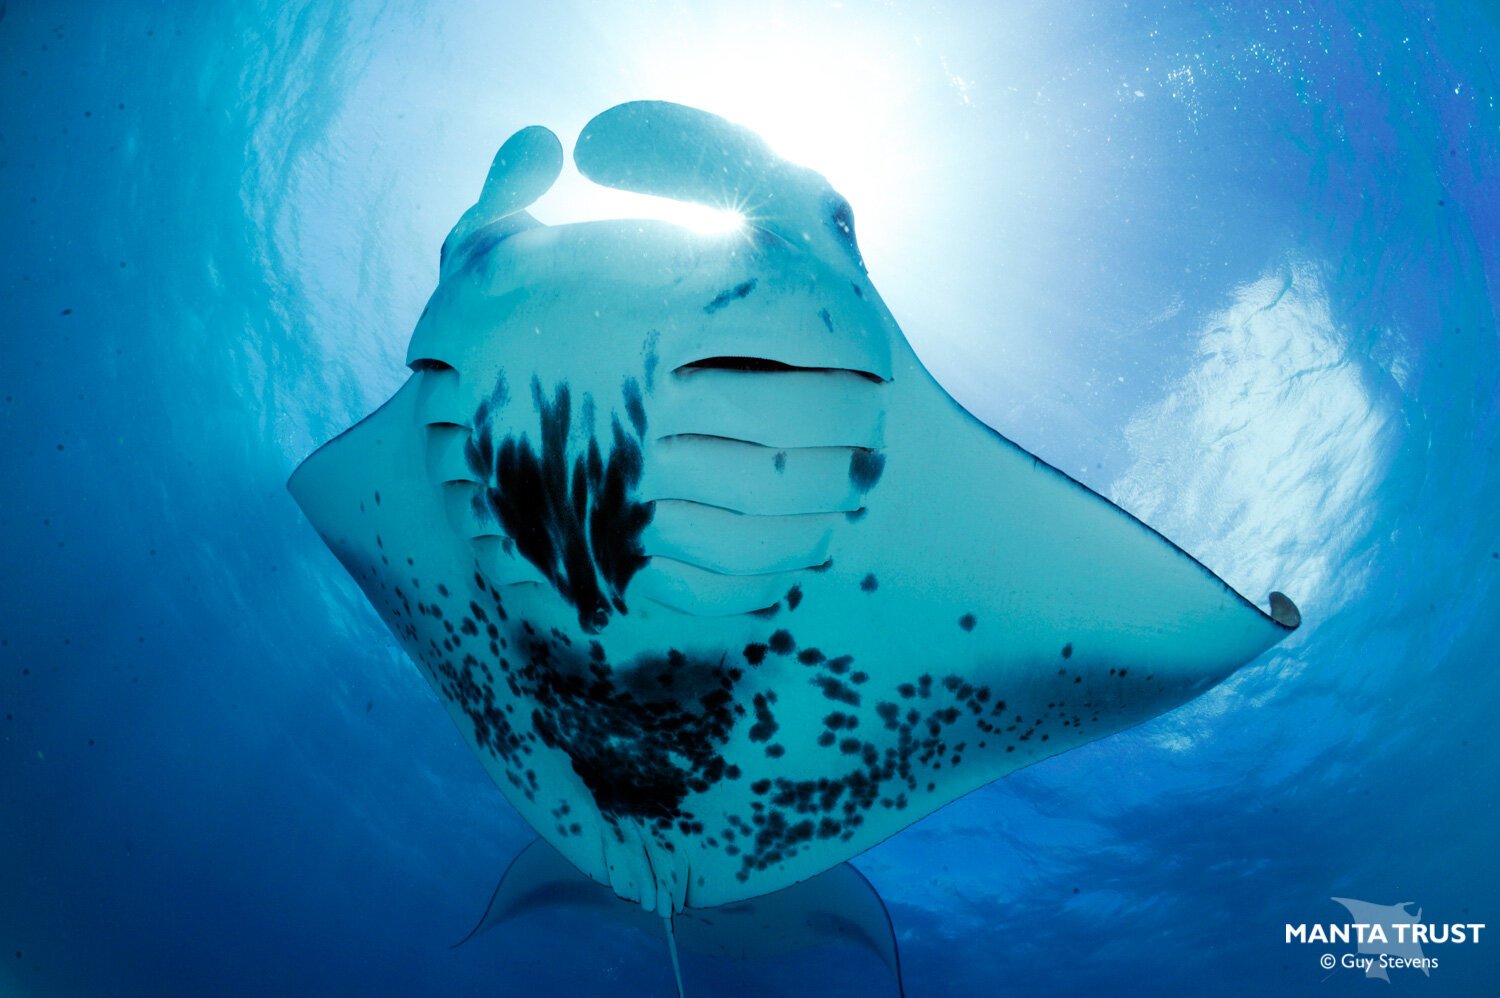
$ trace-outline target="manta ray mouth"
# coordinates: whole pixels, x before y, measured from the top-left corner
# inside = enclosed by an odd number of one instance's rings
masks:
[[[832,375],[851,374],[878,384],[886,383],[887,379],[871,371],[850,368],[797,366],[766,358],[749,356],[722,356],[708,358],[679,366],[674,373],[685,376],[704,370],[719,370],[752,373],[777,373],[806,372]]]

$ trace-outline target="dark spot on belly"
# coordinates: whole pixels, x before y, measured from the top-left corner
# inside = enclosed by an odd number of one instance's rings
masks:
[[[829,676],[817,676],[811,681],[823,691],[824,696],[829,699],[855,706],[859,705],[861,701],[860,694],[836,678]]]
[[[959,625],[966,631],[972,631],[976,625],[977,621],[973,614],[965,614],[959,621]]]
[[[865,492],[872,488],[879,480],[883,472],[885,456],[876,451],[864,448],[855,448],[851,455],[849,469],[850,481],[858,491]]]
[[[653,391],[655,374],[659,364],[659,355],[657,349],[660,334],[658,330],[653,329],[647,333],[643,347],[643,366],[647,392]]]
[[[639,387],[634,378],[628,378],[623,383],[622,394],[627,415],[638,438],[644,439],[647,427],[647,420]]]
[[[1073,645],[1069,642],[1063,646],[1061,654],[1064,659],[1070,658],[1073,652]]]
[[[750,741],[765,742],[780,728],[770,709],[766,695],[757,693],[752,701],[757,721],[749,730]]]
[[[860,585],[861,590],[867,593],[875,592],[878,588],[878,582],[876,578],[873,574],[867,574],[862,581]]]
[[[703,309],[706,313],[716,312],[734,301],[744,299],[756,288],[757,280],[753,278],[716,295]]]

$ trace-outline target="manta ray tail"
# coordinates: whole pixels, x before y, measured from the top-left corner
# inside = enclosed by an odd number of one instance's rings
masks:
[[[678,998],[685,998],[685,992],[683,984],[677,947],[673,926],[673,918],[670,911],[662,916],[664,930],[666,934],[669,952],[676,982]]]
[[[811,946],[840,944],[873,953],[890,975],[898,998],[904,991],[896,939],[887,909],[872,885],[847,862],[812,878],[772,894],[715,908],[687,908],[675,915],[658,916],[584,876],[543,839],[537,839],[517,856],[502,877],[477,925],[457,946],[506,921],[550,908],[567,908],[605,916],[648,935],[665,934],[680,998],[685,998],[678,948],[714,959],[774,959]]]

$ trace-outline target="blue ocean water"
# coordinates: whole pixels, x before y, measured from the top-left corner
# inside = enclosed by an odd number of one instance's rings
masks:
[[[1318,960],[1355,947],[1285,942],[1286,924],[1347,922],[1334,897],[1415,905],[1429,922],[1500,924],[1496,833],[1500,514],[1497,461],[1500,209],[1495,10],[1484,4],[875,3],[682,5],[334,3],[205,5],[101,1],[0,6],[0,284],[6,289],[0,422],[0,993],[8,995],[674,994],[666,955],[617,930],[549,917],[449,950],[477,921],[497,877],[532,835],[490,784],[429,690],[284,492],[285,477],[309,451],[375,407],[402,381],[405,342],[437,275],[437,248],[507,134],[539,121],[569,140],[593,113],[633,97],[676,99],[739,119],[829,179],[853,202],[869,273],[938,380],[995,428],[1161,529],[1253,599],[1282,588],[1303,608],[1303,630],[1203,698],[1159,720],[1017,773],[923,820],[856,861],[888,902],[911,995],[1108,994],[1367,994],[1388,986]],[[875,994],[879,976],[855,954],[822,950],[753,971],[689,965],[702,994]],[[1392,988],[1430,995],[1496,994],[1500,932],[1425,948],[1436,968],[1391,970]],[[613,211],[579,191],[536,209],[549,222]]]

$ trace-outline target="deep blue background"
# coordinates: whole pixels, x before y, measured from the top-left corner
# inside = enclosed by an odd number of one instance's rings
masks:
[[[1477,945],[1428,947],[1439,969],[1393,975],[1402,994],[1495,994],[1500,960],[1496,710],[1500,703],[1497,288],[1500,284],[1496,20],[1488,4],[1050,4],[908,3],[537,6],[396,3],[191,5],[140,1],[0,4],[0,170],[0,992],[6,995],[405,994],[671,994],[665,954],[613,930],[548,917],[453,950],[529,832],[488,782],[426,687],[283,491],[285,476],[314,447],[370,410],[401,381],[405,340],[436,277],[437,249],[506,134],[539,121],[570,141],[587,117],[626,98],[680,99],[745,120],[851,196],[869,269],[916,347],[953,393],[1001,431],[1159,527],[1256,600],[1281,587],[1303,607],[1303,631],[1202,700],[1158,721],[1014,775],[931,816],[857,861],[890,904],[912,994],[1384,994],[1388,985],[1316,967],[1323,948],[1285,945],[1283,924],[1344,921],[1333,896],[1421,906],[1426,921],[1493,924]],[[853,956],[821,953],[748,977],[699,966],[699,992],[749,993],[808,974],[849,994],[874,994]],[[588,215],[563,199],[544,221]]]

